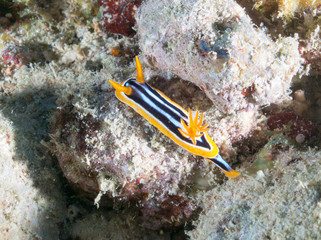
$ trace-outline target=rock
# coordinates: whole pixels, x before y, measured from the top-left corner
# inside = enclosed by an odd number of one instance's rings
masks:
[[[147,64],[160,70],[170,72],[199,86],[220,110],[229,113],[255,106],[267,105],[273,103],[280,103],[290,97],[288,95],[292,77],[298,72],[301,60],[298,49],[298,41],[290,37],[284,38],[274,41],[260,28],[255,27],[242,8],[234,0],[218,1],[212,0],[200,1],[184,0],[176,1],[170,0],[157,2],[148,0],[142,4],[137,13],[137,25],[141,48]]]
[[[274,162],[274,169],[259,171],[253,176],[248,176],[229,181],[222,186],[213,189],[204,194],[198,196],[203,200],[204,208],[197,222],[195,222],[195,229],[187,232],[191,240],[202,239],[273,239],[283,238],[318,239],[321,237],[319,230],[321,205],[320,200],[320,160],[321,156],[320,152],[312,150],[301,152],[291,149],[290,150],[279,153]]]
[[[57,157],[61,168],[68,181],[80,194],[81,198],[99,206],[130,205],[139,210],[141,224],[150,229],[160,229],[181,226],[196,213],[198,208],[186,188],[192,183],[192,177],[196,163],[188,153],[173,150],[177,148],[175,144],[161,145],[161,143],[169,140],[146,122],[141,116],[117,100],[112,89],[105,93],[98,89],[94,90],[86,90],[84,95],[79,96],[75,95],[60,100],[60,106],[52,120],[52,133],[53,151]]]
[[[128,1],[120,0],[98,0],[99,3],[103,9],[102,28],[109,32],[120,34],[129,37],[133,37],[136,32],[133,28],[136,22],[134,16],[137,9],[142,2],[142,0],[132,0]]]
[[[271,113],[268,118],[267,124],[269,130],[276,130],[283,131],[285,135],[286,135],[295,140],[299,143],[307,142],[311,142],[316,139],[319,133],[318,128],[316,124],[292,112],[280,112],[276,113]]]

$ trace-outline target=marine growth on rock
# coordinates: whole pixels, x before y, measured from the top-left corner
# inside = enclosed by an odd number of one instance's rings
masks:
[[[63,108],[57,111],[52,119],[52,139],[54,150],[62,170],[69,183],[79,192],[83,199],[100,206],[126,205],[130,204],[139,212],[141,224],[150,229],[160,229],[180,226],[197,213],[198,207],[185,186],[191,183],[191,178],[196,162],[189,160],[188,156],[158,145],[159,139],[155,139],[154,129],[145,124],[144,120],[117,100],[114,95],[114,91],[104,92],[97,90],[88,96],[88,101],[83,101],[81,97],[71,96],[69,100],[62,102]]]
[[[134,16],[137,9],[142,2],[142,0],[98,0],[98,1],[102,8],[103,16],[101,20],[102,27],[108,32],[120,34],[129,37],[133,37],[136,33],[133,28],[136,22]]]
[[[287,99],[292,77],[296,74],[300,67],[301,58],[298,49],[298,42],[294,37],[280,38],[275,42],[262,30],[254,26],[247,14],[235,1],[216,1],[210,0],[200,1],[184,0],[176,1],[172,0],[158,1],[146,0],[137,12],[137,25],[141,49],[147,63],[154,68],[177,75],[181,78],[191,82],[200,87],[221,111],[228,113],[256,106],[268,105],[272,103],[280,103]],[[250,90],[245,93],[246,89]]]

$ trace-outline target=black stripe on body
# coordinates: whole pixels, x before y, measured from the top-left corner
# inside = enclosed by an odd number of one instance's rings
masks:
[[[181,126],[180,120],[183,119],[186,124],[188,124],[188,116],[180,109],[165,98],[158,92],[146,83],[138,83],[135,78],[130,78],[122,85],[127,86],[132,88],[132,94],[125,96],[140,106],[147,112],[161,123],[165,127],[174,134],[181,140],[192,145],[194,144],[191,139],[183,136],[178,130]],[[204,133],[200,138],[196,138],[196,145],[211,151],[211,147],[207,141]]]
[[[213,158],[207,158],[219,167],[224,170],[230,172],[232,169],[228,164],[221,156],[222,155],[218,154]]]

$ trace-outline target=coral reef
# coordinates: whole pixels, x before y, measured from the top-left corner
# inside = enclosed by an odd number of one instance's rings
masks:
[[[55,54],[48,45],[35,42],[31,44],[13,44],[11,45],[9,44],[2,54],[3,62],[6,67],[5,74],[8,75],[12,75],[14,70],[28,64],[33,63],[40,63],[49,62],[55,59]]]
[[[64,221],[65,211],[65,197],[62,191],[62,184],[58,168],[56,168],[53,160],[45,147],[41,145],[39,141],[44,134],[45,123],[38,119],[39,115],[45,116],[48,105],[44,106],[35,99],[31,100],[32,96],[26,94],[24,97],[12,97],[7,103],[5,109],[1,103],[0,126],[0,216],[0,239],[59,239],[59,230],[56,225]],[[28,106],[24,103],[28,100]]]
[[[145,124],[145,120],[117,100],[114,95],[114,91],[102,92],[99,88],[90,90],[87,85],[86,94],[87,101],[83,102],[84,96],[76,94],[58,101],[62,108],[56,112],[52,122],[52,134],[53,150],[57,157],[62,170],[67,180],[87,198],[91,204],[95,203],[100,206],[112,206],[115,201],[119,204],[129,202],[140,210],[142,225],[148,228],[157,229],[181,225],[191,218],[198,208],[189,192],[188,188],[184,187],[192,184],[192,176],[196,171],[196,161],[187,153],[183,151],[175,151],[176,147],[152,127]]]
[[[319,229],[321,221],[320,183],[321,179],[319,174],[321,153],[316,151],[298,152],[291,147],[288,151],[282,150],[274,160],[271,169],[263,171],[257,171],[257,174],[245,176],[235,180],[227,182],[223,185],[205,193],[201,193],[200,197],[205,205],[198,221],[194,223],[198,228],[188,232],[190,239],[293,239],[317,239],[321,238]],[[287,144],[283,141],[283,145]]]
[[[300,48],[300,53],[308,70],[308,74],[311,75],[320,75],[321,73],[321,66],[320,62],[321,58],[321,54],[320,50],[321,44],[321,39],[320,35],[321,35],[320,25],[321,23],[318,17],[317,20],[313,21],[313,23],[309,22],[305,24],[309,26],[305,29],[307,29],[305,33],[306,37],[306,39],[302,40]],[[319,14],[316,16],[321,16],[320,15],[320,12]]]
[[[296,239],[320,239],[320,125],[321,121],[320,44],[320,9],[316,1],[306,8],[303,1],[261,1],[262,7],[253,8],[255,1],[180,0],[112,1],[80,0],[66,1],[30,0],[2,1],[0,14],[0,239],[189,239]],[[202,158],[193,156],[174,144],[132,110],[117,100],[108,80],[122,81],[136,74],[133,59],[137,54],[143,62],[144,73],[149,84],[162,91],[185,108],[197,109],[205,113],[204,122],[209,124],[209,134],[217,144],[223,157],[242,175],[236,179],[226,179],[215,166]],[[296,7],[282,8],[282,3],[296,3]]]
[[[321,5],[321,1],[319,0],[256,0],[255,7],[257,9],[258,9],[263,12],[270,12],[279,11],[280,15],[287,18],[293,17],[293,15],[297,12],[301,12],[308,8],[316,8],[320,6]]]
[[[168,71],[199,86],[221,111],[229,113],[255,106],[260,106],[273,103],[280,103],[287,99],[289,89],[292,77],[296,74],[300,67],[300,57],[298,49],[298,41],[292,37],[283,38],[273,41],[261,30],[254,27],[250,19],[242,8],[235,1],[191,1],[187,0],[177,1],[145,1],[138,11],[137,24],[140,44],[146,63],[159,70]],[[250,89],[251,94],[244,94],[245,90]]]
[[[320,27],[321,1],[309,1],[293,0],[287,1],[279,0],[271,0],[255,1],[255,3],[249,3],[249,1],[239,0],[238,1],[241,5],[246,8],[247,13],[251,16],[254,22],[258,25],[265,25],[267,31],[273,38],[277,39],[279,35],[286,36],[299,36],[299,52],[304,61],[302,62],[306,72],[300,74],[319,75],[321,70],[320,61]]]
[[[109,239],[113,239],[117,240],[128,239],[138,240],[145,239],[152,239],[167,240],[175,237],[175,235],[172,235],[168,232],[159,232],[143,229],[139,224],[135,218],[129,217],[132,215],[124,214],[120,214],[115,211],[109,211],[109,212],[97,210],[89,214],[85,214],[86,217],[80,218],[73,223],[70,228],[70,236],[74,239],[90,239],[94,240]],[[118,231],[118,229],[122,229],[122,231]],[[90,227],[88,230],[88,225]]]
[[[49,139],[48,120],[56,106],[57,96],[62,103],[71,93],[83,92],[83,101],[89,89],[98,85],[104,88],[104,82],[112,78],[124,78],[133,72],[134,68],[128,58],[132,61],[132,55],[136,55],[138,44],[126,39],[113,38],[100,31],[97,27],[95,19],[85,17],[81,8],[71,8],[71,4],[63,4],[58,8],[61,16],[69,16],[64,19],[58,18],[58,23],[54,25],[51,17],[56,14],[55,4],[42,5],[36,1],[28,1],[21,12],[12,14],[20,16],[20,20],[11,24],[6,31],[0,33],[1,70],[0,81],[1,140],[1,186],[0,191],[2,207],[0,213],[1,224],[0,239],[85,239],[104,236],[111,236],[115,239],[122,236],[129,239],[156,238],[169,238],[169,233],[161,234],[141,228],[141,222],[134,221],[136,214],[123,212],[121,208],[117,210],[103,210],[107,214],[102,214],[100,210],[92,209],[93,201],[89,205],[79,204],[74,192],[70,189],[60,169],[56,158],[49,153],[48,149],[52,149]],[[120,49],[119,56],[110,55],[109,50],[115,47]],[[167,216],[164,210],[173,203],[169,200],[163,202],[163,215]],[[84,210],[79,214],[75,214],[75,207],[81,205]],[[100,219],[98,227],[95,218],[89,218],[96,212]],[[132,184],[133,189],[137,188],[136,184]],[[95,5],[91,5],[90,9],[95,9]],[[86,222],[85,227],[81,222]],[[84,86],[83,90],[78,88]]]
[[[269,130],[283,130],[285,134],[300,143],[312,141],[319,135],[319,131],[316,124],[300,116],[299,116],[292,112],[280,112],[278,113],[271,113],[268,118],[267,124]]]

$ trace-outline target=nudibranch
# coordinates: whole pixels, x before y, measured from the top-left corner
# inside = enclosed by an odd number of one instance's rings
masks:
[[[111,80],[109,80],[111,84],[116,90],[115,94],[119,100],[127,104],[168,137],[194,155],[202,156],[219,167],[224,172],[227,177],[235,177],[239,175],[239,173],[231,168],[220,155],[217,146],[207,133],[207,124],[202,125],[203,117],[203,112],[198,120],[200,114],[197,110],[194,118],[190,109],[187,111],[169,98],[162,92],[150,86],[145,82],[141,64],[137,56],[136,58],[137,77],[130,78],[119,84]]]

